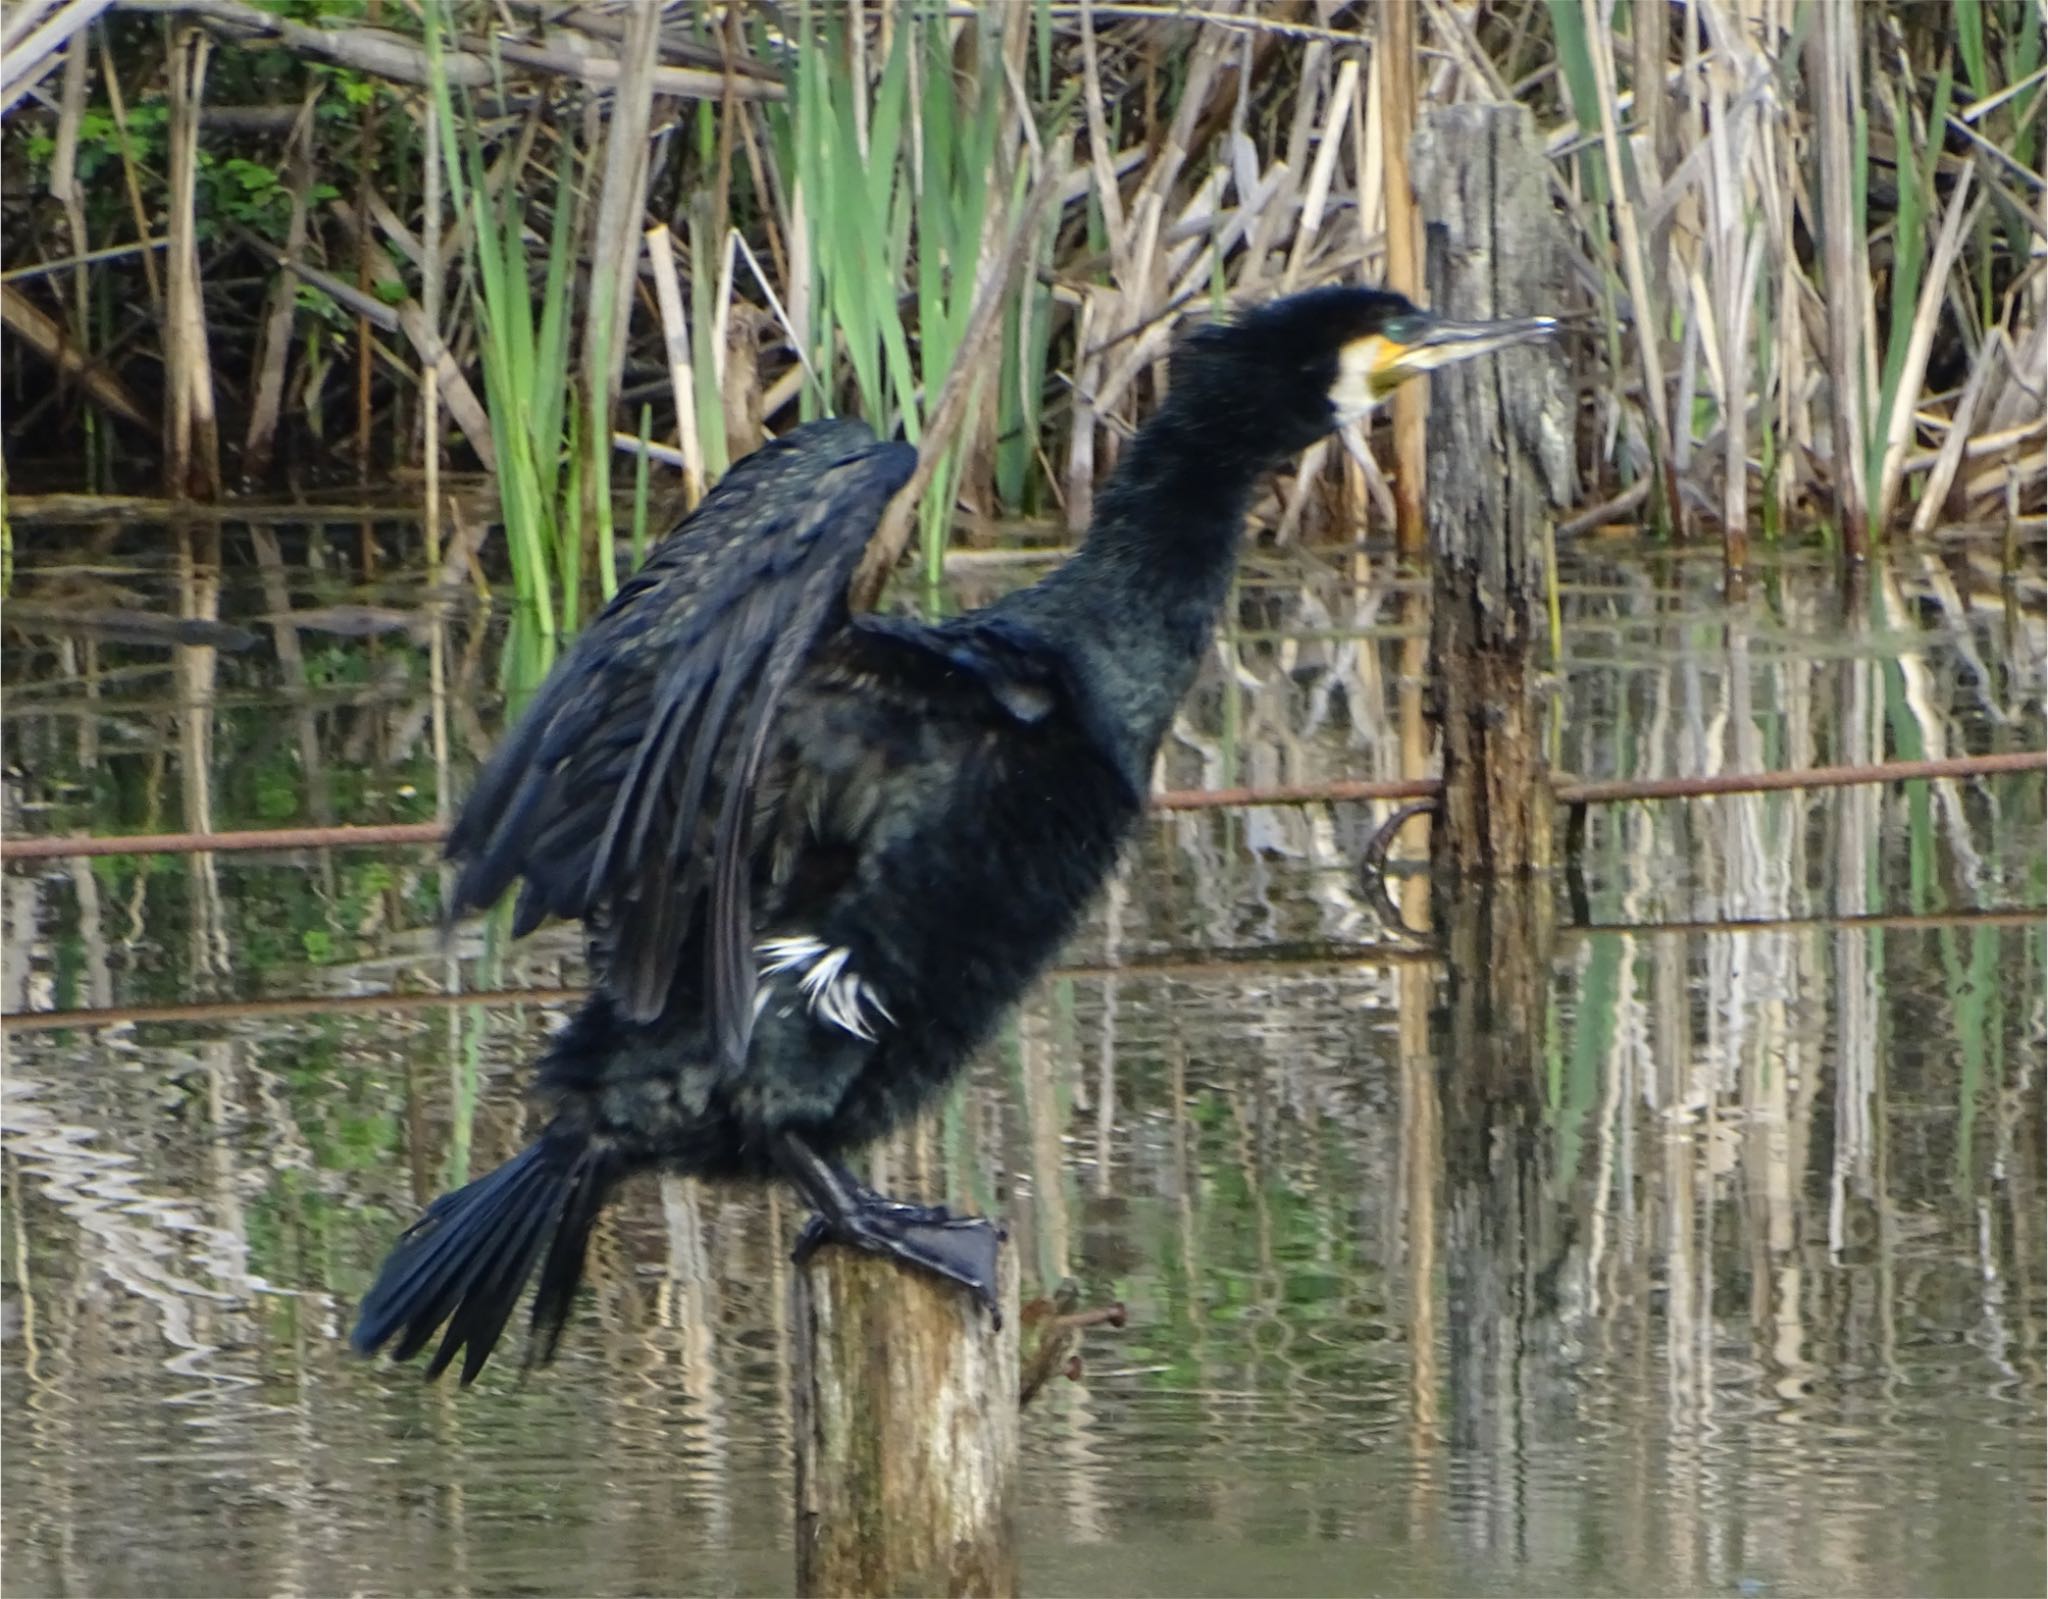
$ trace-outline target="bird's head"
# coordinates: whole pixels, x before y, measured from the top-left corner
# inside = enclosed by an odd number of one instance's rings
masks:
[[[1439,317],[1391,291],[1360,287],[1329,287],[1296,294],[1197,329],[1184,341],[1173,363],[1173,400],[1218,420],[1228,418],[1245,442],[1275,460],[1284,460],[1348,422],[1364,418],[1374,404],[1410,378],[1465,359],[1551,336],[1559,324],[1548,316],[1472,323]]]

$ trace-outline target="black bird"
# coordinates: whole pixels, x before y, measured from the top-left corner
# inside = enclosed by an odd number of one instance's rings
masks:
[[[518,932],[556,915],[587,924],[596,989],[540,1060],[537,1090],[551,1120],[523,1154],[431,1206],[400,1240],[362,1306],[354,1346],[410,1358],[446,1325],[429,1377],[460,1355],[466,1384],[483,1366],[537,1264],[531,1356],[550,1357],[570,1311],[594,1220],[622,1178],[649,1170],[791,1181],[817,1210],[797,1248],[838,1240],[943,1275],[991,1304],[998,1232],[989,1221],[882,1198],[838,1164],[936,1096],[1070,935],[1143,812],[1155,751],[1208,643],[1231,579],[1254,483],[1415,372],[1550,333],[1552,322],[1449,323],[1377,289],[1335,288],[1300,294],[1192,332],[1173,356],[1169,397],[1124,452],[1081,550],[1044,580],[967,616],[933,624],[848,612],[845,589],[887,501],[910,477],[916,452],[845,419],[803,425],[739,463],[651,556],[568,651],[482,774],[449,839],[457,910],[488,906],[519,879]]]

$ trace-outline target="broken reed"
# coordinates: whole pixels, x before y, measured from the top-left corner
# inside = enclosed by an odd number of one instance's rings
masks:
[[[5,21],[7,135],[45,187],[5,201],[11,363],[56,362],[78,382],[9,418],[18,439],[81,403],[102,430],[169,414],[174,486],[208,493],[220,477],[213,411],[241,424],[243,465],[262,467],[280,426],[329,438],[342,351],[358,346],[355,451],[377,469],[403,468],[443,441],[414,385],[430,365],[464,453],[495,473],[518,609],[531,620],[525,678],[618,578],[610,506],[643,407],[687,503],[733,459],[804,415],[853,411],[920,444],[919,542],[928,576],[949,543],[1018,512],[1086,522],[1096,482],[1157,390],[1174,320],[1183,310],[1340,279],[1391,277],[1387,175],[1402,170],[1406,100],[1517,99],[1535,110],[1576,261],[1577,497],[1592,519],[1640,516],[1676,536],[1715,525],[1737,570],[1749,540],[1831,516],[1852,552],[1874,531],[1955,516],[2038,525],[2045,467],[2037,387],[2048,302],[2040,244],[2041,35],[2024,0],[1902,12],[1765,0],[1531,0],[1462,13],[1403,0],[1290,22],[1258,8],[1061,4],[595,12],[436,0],[414,39],[289,21],[228,0],[196,8],[210,25],[116,11],[50,42],[41,35],[93,10],[28,0]],[[1283,535],[1393,519],[1381,458],[1353,442],[1311,453],[1275,507]],[[245,96],[280,72],[304,95],[272,134],[248,134]],[[427,108],[433,105],[446,214],[424,217]],[[168,407],[134,398],[160,352]],[[242,314],[238,295],[276,283],[266,315]]]

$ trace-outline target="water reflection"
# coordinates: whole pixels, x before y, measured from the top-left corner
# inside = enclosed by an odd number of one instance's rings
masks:
[[[1589,935],[1545,895],[1475,899],[1433,932],[1448,960],[1398,958],[1352,868],[1384,807],[1316,807],[1162,817],[1082,941],[943,1113],[878,1152],[884,1182],[1003,1210],[1028,1278],[1130,1306],[1127,1329],[1089,1334],[1083,1382],[1052,1384],[1026,1420],[1025,1573],[1034,1591],[1108,1593],[2037,1593],[2041,1586],[2043,928],[1950,913],[2040,903],[2047,854],[2038,777],[1619,808],[1594,815],[1582,850]],[[514,1152],[528,1133],[519,1085],[559,1001],[432,1010],[298,1010],[9,1034],[6,1072],[4,1489],[10,1593],[760,1592],[789,1586],[786,1199],[675,1180],[636,1188],[595,1240],[589,1293],[556,1369],[490,1372],[469,1396],[347,1357],[339,1339],[355,1296],[420,1197]],[[9,636],[9,823],[41,830],[428,818],[488,732],[474,712],[490,634],[482,613],[336,587],[282,530],[282,560],[204,588],[205,547],[124,580],[170,614],[265,632],[251,652]],[[1710,568],[1583,553],[1568,569],[1559,766],[1589,777],[1740,769],[2042,743],[2039,633],[1903,560],[1846,628],[1825,573],[1788,563],[1736,614],[1704,597]],[[546,937],[499,956],[473,936],[446,957],[431,933],[438,871],[421,852],[50,864],[6,876],[6,1009],[575,983],[574,940]],[[1263,562],[1169,749],[1161,781],[1177,786],[1412,773],[1421,759],[1415,597],[1389,581],[1363,599],[1292,554]],[[280,612],[370,603],[418,610],[423,630],[348,637],[278,623]],[[1767,930],[1648,929],[1723,918],[1787,920]],[[1424,883],[1395,872],[1406,921],[1426,920]]]

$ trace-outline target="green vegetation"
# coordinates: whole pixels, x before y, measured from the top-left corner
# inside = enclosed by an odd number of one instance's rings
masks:
[[[193,216],[221,436],[260,477],[278,453],[340,454],[368,474],[413,467],[428,444],[496,472],[503,533],[491,544],[528,619],[510,675],[527,679],[618,576],[611,507],[640,469],[618,449],[650,407],[654,441],[683,461],[685,505],[736,455],[807,414],[853,410],[926,452],[918,528],[927,578],[952,544],[1006,515],[1086,516],[1096,479],[1151,396],[1176,315],[1214,300],[1385,272],[1386,74],[1374,8],[1340,11],[1335,26],[1042,3],[960,14],[932,5],[685,11],[563,48],[579,16],[527,37],[472,0],[379,15],[397,34],[376,57],[350,10],[285,5],[260,32],[214,38],[196,109],[174,113],[170,65],[200,32],[181,20],[110,13],[49,57],[4,131],[9,294],[64,329],[92,376],[12,418],[10,450],[33,462],[41,440],[154,388],[161,318],[160,251],[178,114],[198,118]],[[1673,532],[1720,527],[1738,564],[1752,523],[1772,536],[1836,516],[1850,535],[1957,516],[2039,528],[2047,463],[2027,405],[2045,334],[2037,254],[2042,34],[2029,0],[1926,8],[1740,8],[1721,0],[1594,9],[1570,0],[1488,7],[1471,30],[1421,18],[1421,101],[1510,97],[1528,106],[1554,164],[1558,215],[1578,254],[1574,282],[1525,289],[1578,319],[1580,498],[1610,518],[1633,511]],[[1367,511],[1363,488],[1330,451],[1287,496],[1289,527],[1350,529]],[[136,481],[155,441],[96,423],[91,482]],[[56,355],[52,342],[16,337],[4,358],[17,384]],[[445,346],[440,396],[454,431],[424,414],[420,371]],[[281,315],[254,314],[285,259],[303,268]]]
[[[1005,417],[1019,440],[1037,435],[1047,296],[1034,288],[1013,302],[995,366],[966,362],[969,321],[979,296],[994,293],[1003,221],[1027,199],[1022,130],[1009,115],[1002,28],[977,27],[957,50],[943,13],[908,14],[875,77],[850,79],[840,67],[849,50],[845,16],[827,10],[823,25],[802,39],[787,103],[769,116],[783,168],[795,172],[795,202],[811,226],[813,272],[803,297],[826,313],[812,327],[806,365],[821,377],[804,392],[803,409],[812,415],[833,399],[835,373],[849,367],[860,413],[885,433],[899,428],[910,442],[925,441],[945,385],[958,368],[968,373],[967,410],[973,411],[988,391],[1011,398]],[[963,432],[941,454],[920,514],[926,577],[935,584],[951,531],[952,505],[968,460]],[[899,296],[915,306],[914,344]],[[1019,490],[1023,480],[1012,449],[1011,472]]]
[[[471,230],[472,248],[464,253],[481,316],[480,358],[495,450],[500,511],[515,588],[515,623],[508,636],[505,681],[516,699],[532,691],[552,664],[559,639],[575,631],[583,576],[583,544],[570,353],[570,255],[576,222],[575,154],[565,145],[560,154],[545,253],[537,263],[529,257],[527,207],[509,167],[492,183],[467,97],[458,106],[442,66],[442,42],[438,27],[428,28],[441,158],[454,212]]]

